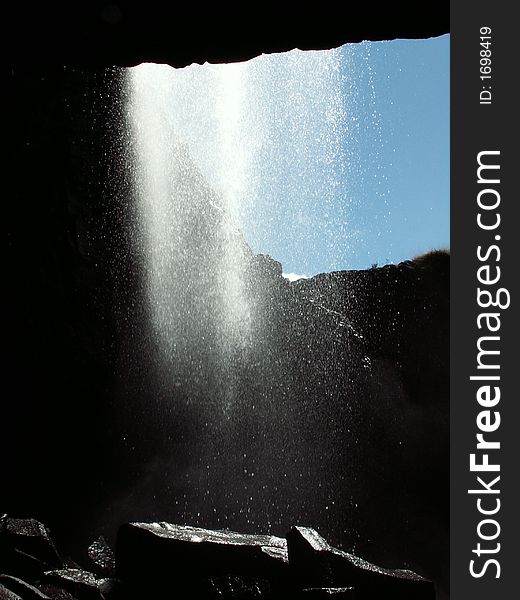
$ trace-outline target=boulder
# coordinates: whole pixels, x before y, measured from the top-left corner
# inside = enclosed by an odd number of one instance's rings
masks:
[[[174,590],[184,597],[201,597],[206,590],[224,585],[232,586],[245,585],[244,581],[267,581],[274,590],[283,590],[289,585],[289,574],[286,539],[268,535],[250,535],[227,531],[216,531],[161,522],[157,523],[131,523],[121,527],[118,534],[116,553],[118,575],[128,589],[154,597],[160,597],[164,590]],[[224,582],[218,578],[240,578]],[[232,595],[223,597],[237,598],[241,596]]]
[[[23,598],[16,594],[11,591],[0,583],[0,600],[23,600]]]
[[[342,587],[340,588],[307,588],[302,590],[301,596],[302,600],[354,600],[356,597],[354,588],[350,587]]]
[[[268,580],[257,578],[245,577],[227,576],[208,580],[201,591],[201,598],[209,600],[273,600],[272,588]]]
[[[71,594],[79,600],[105,600],[106,597],[114,592],[114,587],[117,583],[112,580],[107,578],[98,578],[93,574],[87,571],[80,569],[69,568],[50,571],[45,572],[45,582],[53,584]]]
[[[0,558],[0,562],[4,571],[9,574],[25,580],[33,581],[39,578],[50,565],[28,554],[16,549],[9,549],[10,551],[1,553]]]
[[[49,596],[45,594],[37,588],[17,577],[2,574],[0,577],[0,584],[9,590],[13,593],[18,595],[25,600],[50,600]]]
[[[370,599],[379,597],[387,599],[410,600],[434,599],[435,595],[433,584],[410,570],[390,570],[372,564],[356,556],[333,547],[312,528],[302,527],[293,527],[287,535],[289,563],[295,579],[305,587],[323,587],[354,586],[357,599]]]
[[[78,598],[62,588],[56,585],[47,583],[41,583],[39,586],[42,592],[46,594],[50,598],[53,600],[78,600]]]
[[[110,576],[115,573],[115,556],[112,550],[103,536],[101,536],[91,544],[88,549],[88,556],[96,566],[98,571],[103,575]]]
[[[51,567],[62,565],[62,561],[57,551],[46,527],[41,523],[34,519],[24,519],[10,518],[5,516],[1,518],[0,527],[0,542],[2,550],[8,554],[16,551],[28,555],[41,562]]]
[[[31,581],[42,575],[44,571],[54,567],[62,566],[62,561],[53,543],[45,526],[35,519],[22,519],[10,518],[4,515],[0,519],[0,563],[4,572],[10,575],[19,577],[23,580]]]

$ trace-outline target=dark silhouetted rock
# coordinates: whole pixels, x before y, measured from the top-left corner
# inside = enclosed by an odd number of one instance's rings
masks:
[[[15,547],[9,556],[21,556],[36,562],[37,568],[25,576],[14,576],[13,564],[2,562],[2,568],[8,567],[7,574],[0,574],[0,600],[121,600],[166,599],[177,598],[203,600],[318,600],[324,599],[369,600],[376,598],[407,600],[423,600],[435,598],[432,583],[409,570],[392,570],[380,567],[356,556],[333,547],[313,529],[305,527],[293,527],[284,539],[277,536],[239,533],[226,530],[212,530],[163,522],[130,523],[121,527],[118,536],[115,557],[104,538],[100,537],[88,548],[88,554],[101,571],[116,570],[118,577],[101,577],[87,570],[70,566],[42,571],[44,563]],[[45,526],[31,519],[7,521],[5,516],[1,522],[3,551],[7,541],[42,537],[51,543]],[[35,545],[29,548],[36,552],[40,548]]]
[[[97,567],[101,574],[109,576],[115,574],[115,555],[105,539],[101,536],[91,544],[88,549],[88,555]]]
[[[41,523],[33,519],[20,519],[8,518],[5,514],[0,521],[0,564],[4,573],[21,578],[24,581],[33,581],[42,575],[44,571],[57,566],[62,566],[62,562],[45,526]]]
[[[49,568],[49,565],[30,555],[16,549],[11,549],[8,551],[2,553],[0,560],[3,570],[14,576],[20,577],[23,579],[34,580],[41,576],[45,570]]]
[[[352,554],[334,548],[313,529],[305,527],[293,527],[287,535],[289,561],[296,580],[306,587],[353,586],[359,599],[385,598],[398,600],[435,598],[433,584],[415,573],[407,570],[389,570],[372,564]]]
[[[296,48],[313,50],[334,47],[347,42],[414,37],[425,38],[449,32],[449,12],[447,3],[380,4],[375,11],[370,3],[348,4],[348,19],[344,19],[322,6],[316,6],[310,11],[287,12],[277,11],[275,15],[259,4],[251,8],[256,17],[254,28],[245,14],[223,5],[180,5],[176,3],[148,4],[104,3],[70,3],[65,11],[50,3],[44,6],[36,4],[28,10],[15,3],[6,4],[12,37],[8,49],[12,61],[85,65],[138,64],[142,62],[168,63],[178,67],[194,63],[243,61],[263,53],[280,52]],[[182,23],[187,26],[176,27],[175,37],[171,35],[171,23]],[[59,39],[61,44],[48,44],[48,39]]]
[[[56,585],[47,583],[42,583],[39,587],[47,596],[53,600],[78,600],[76,596],[72,595],[71,593]]]
[[[341,588],[307,588],[303,590],[301,596],[302,600],[353,600],[356,598],[355,589],[351,587],[343,587]]]
[[[222,363],[221,341],[228,325],[214,310],[215,287],[203,284],[217,276],[205,259],[210,248],[216,248],[214,210],[195,210],[186,234],[195,250],[186,257],[186,280],[178,283],[177,305],[189,307],[190,352],[170,359],[178,378],[156,363],[154,327],[148,327],[148,302],[143,292],[143,267],[130,233],[137,225],[131,185],[133,177],[121,159],[127,155],[125,73],[116,69],[100,72],[63,68],[9,69],[6,80],[10,93],[10,182],[5,220],[8,227],[5,279],[11,283],[7,310],[8,386],[17,389],[23,381],[23,401],[4,403],[3,419],[9,426],[0,438],[4,456],[17,447],[16,461],[5,461],[1,478],[5,508],[27,514],[37,506],[69,553],[82,551],[100,520],[107,535],[119,522],[162,518],[180,523],[196,519],[210,527],[228,526],[240,530],[250,525],[282,535],[286,523],[312,523],[336,545],[347,548],[344,532],[357,537],[361,554],[380,564],[412,564],[433,577],[447,559],[449,512],[449,289],[435,275],[439,269],[420,265],[327,274],[291,284],[282,277],[279,264],[266,257],[252,258],[249,272],[237,273],[252,300],[250,345],[238,346]],[[109,517],[116,498],[123,513]],[[72,397],[82,417],[70,410]],[[132,498],[121,498],[122,490],[131,491]],[[215,324],[211,330],[200,316]],[[93,504],[92,489],[100,490]],[[358,477],[360,468],[370,476]]]
[[[37,588],[19,578],[8,575],[0,575],[0,584],[14,593],[17,594],[25,600],[50,600],[49,596],[45,594]]]
[[[231,576],[229,577],[222,577],[208,580],[201,591],[201,596],[208,600],[263,600],[273,598],[272,591],[272,587],[267,580],[258,578],[236,577]]]
[[[14,593],[5,587],[0,583],[0,600],[24,600],[20,596]]]
[[[80,569],[62,569],[58,570],[45,572],[45,580],[50,583],[62,588],[80,600],[104,600],[107,594],[113,593],[114,582],[106,578],[98,578],[93,574],[87,571]]]
[[[18,551],[35,559],[51,567],[62,565],[62,561],[49,535],[48,531],[44,525],[35,519],[19,519],[4,517],[0,527],[1,545],[4,551],[8,553],[12,553]]]
[[[231,581],[214,583],[218,578],[225,577],[247,578],[257,580],[267,580],[274,589],[284,589],[288,584],[289,572],[285,539],[267,535],[249,535],[226,531],[214,531],[192,527],[162,523],[133,523],[122,526],[119,531],[116,552],[118,575],[128,589],[157,593],[170,587],[181,594],[199,597],[205,589],[215,590],[218,585],[232,586]],[[208,580],[214,580],[213,584],[208,584]],[[246,585],[243,579],[241,585]]]

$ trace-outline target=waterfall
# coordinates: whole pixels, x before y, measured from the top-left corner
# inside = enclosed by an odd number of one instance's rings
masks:
[[[169,374],[194,384],[211,363],[227,374],[228,395],[233,395],[232,374],[235,360],[243,360],[254,343],[253,318],[255,299],[248,290],[247,268],[254,252],[275,254],[269,246],[273,236],[270,230],[278,212],[290,221],[289,239],[304,234],[312,243],[317,233],[328,235],[316,214],[318,206],[346,222],[345,210],[335,196],[347,169],[342,148],[345,116],[342,90],[341,57],[339,51],[305,53],[294,51],[283,55],[263,56],[246,63],[223,65],[195,65],[181,70],[164,65],[144,64],[128,70],[130,135],[134,148],[133,178],[139,225],[133,233],[143,265],[143,286],[151,329],[157,342],[156,351]],[[288,241],[278,234],[277,245],[282,250]],[[338,253],[344,248],[335,240]]]
[[[145,264],[145,290],[153,332],[161,339],[161,349],[164,354],[185,360],[202,344],[218,344],[223,352],[231,352],[233,347],[247,345],[249,330],[249,308],[241,275],[247,251],[233,220],[233,203],[237,197],[236,178],[232,173],[229,179],[230,187],[218,193],[211,188],[193,161],[189,146],[176,133],[169,113],[176,110],[171,88],[176,84],[173,68],[156,65],[143,65],[129,72],[131,89],[130,122],[136,156],[134,168],[135,194],[138,206],[140,250]],[[221,145],[226,148],[226,137]]]

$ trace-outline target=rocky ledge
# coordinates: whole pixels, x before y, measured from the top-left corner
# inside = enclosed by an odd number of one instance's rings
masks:
[[[166,523],[128,523],[119,528],[115,554],[102,537],[92,543],[88,550],[91,564],[84,568],[61,556],[54,544],[46,527],[35,519],[18,519],[2,516],[0,523],[0,600],[120,600],[178,598],[237,600],[319,599],[323,598],[348,599],[433,599],[436,593],[431,582],[408,570],[389,570],[370,563],[355,555],[332,547],[313,529],[305,527],[292,527],[285,538],[205,529]]]

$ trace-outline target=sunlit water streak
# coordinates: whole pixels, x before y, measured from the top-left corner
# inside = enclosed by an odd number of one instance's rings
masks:
[[[129,381],[124,401],[148,454],[155,457],[139,475],[133,497],[153,498],[153,517],[197,524],[238,528],[282,531],[292,522],[317,523],[334,530],[357,518],[357,495],[366,484],[372,496],[371,474],[359,468],[355,457],[364,451],[356,411],[368,388],[382,421],[396,417],[387,407],[392,401],[378,383],[377,366],[342,343],[349,340],[355,350],[358,339],[344,315],[330,310],[326,302],[303,307],[304,297],[286,282],[287,295],[252,288],[248,270],[252,251],[272,254],[275,259],[292,252],[293,263],[286,266],[287,279],[315,273],[300,268],[306,258],[326,246],[327,268],[336,269],[359,239],[352,216],[357,201],[354,186],[375,177],[358,151],[364,130],[375,125],[371,154],[377,161],[384,136],[373,111],[372,120],[359,118],[359,105],[375,107],[373,77],[368,71],[368,95],[351,72],[355,52],[346,48],[327,52],[291,52],[283,55],[263,56],[244,64],[192,66],[178,71],[162,65],[142,65],[128,71],[128,119],[137,224],[130,232],[140,260],[147,321],[132,340],[129,363],[145,365]],[[140,426],[147,419],[158,424],[156,428]],[[257,311],[255,292],[265,303]],[[359,46],[369,64],[369,48]]]
[[[333,268],[335,258],[345,255],[356,234],[350,224],[350,199],[342,193],[354,160],[344,143],[349,131],[345,78],[350,54],[346,51],[303,52],[296,50],[285,54],[262,56],[245,63],[225,65],[196,65],[178,70],[165,65],[145,64],[128,70],[130,134],[135,148],[134,182],[139,221],[140,250],[144,264],[146,298],[151,325],[166,360],[188,363],[192,374],[204,368],[200,361],[200,348],[205,346],[229,375],[237,355],[243,355],[252,344],[252,298],[247,294],[246,267],[251,254],[240,232],[254,252],[263,252],[279,258],[296,238],[307,240],[293,258],[303,264],[302,247],[308,254],[325,245]],[[277,218],[288,224],[275,240],[271,231]],[[232,376],[227,379],[228,395],[233,396]]]

